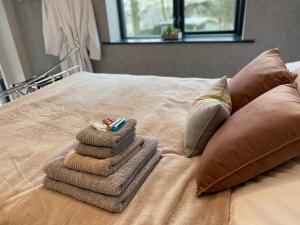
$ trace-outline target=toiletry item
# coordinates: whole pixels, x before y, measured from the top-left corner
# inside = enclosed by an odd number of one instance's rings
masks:
[[[96,122],[92,124],[93,127],[99,131],[101,131],[106,130],[106,126],[101,122]]]
[[[113,120],[107,117],[102,120],[102,121],[105,125],[109,126],[110,125],[114,122]]]
[[[112,130],[112,132],[116,132],[122,128],[126,123],[127,122],[124,118],[120,118],[122,119],[119,119],[110,126]]]

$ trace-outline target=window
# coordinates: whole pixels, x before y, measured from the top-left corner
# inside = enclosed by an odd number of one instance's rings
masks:
[[[241,35],[243,22],[245,4],[245,0],[118,0],[119,13],[122,38],[128,39],[131,38],[144,38],[159,37],[164,27],[169,24],[173,24],[174,26],[182,31],[183,35],[204,34],[226,34]]]
[[[173,0],[121,0],[119,9],[121,10],[122,23],[121,26],[123,33],[124,37],[128,38],[139,37],[152,37],[159,36],[161,32],[161,27],[163,23],[173,23]]]

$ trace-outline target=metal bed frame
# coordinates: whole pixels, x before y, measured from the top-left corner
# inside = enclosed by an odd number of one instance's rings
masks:
[[[77,69],[79,69],[79,71],[83,71],[82,60],[80,54],[80,46],[78,41],[75,41],[75,47],[68,52],[57,64],[44,73],[38,75],[34,75],[31,79],[11,85],[9,89],[5,90],[4,92],[0,92],[0,101],[2,98],[5,102],[6,99],[12,100],[17,98],[21,96],[27,95],[29,93],[37,90],[49,83],[52,83],[59,80],[63,78],[63,76],[61,75],[68,73]],[[64,63],[70,56],[75,55],[77,60],[77,64],[76,65],[72,67],[57,73],[53,74],[52,73]]]

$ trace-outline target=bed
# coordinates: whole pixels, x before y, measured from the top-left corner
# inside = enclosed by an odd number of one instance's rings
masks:
[[[174,224],[229,225],[244,224],[299,224],[300,216],[300,191],[300,158],[295,159],[233,190],[228,190],[215,194],[196,198],[196,176],[199,157],[188,158],[184,157],[183,140],[183,132],[187,110],[193,98],[212,83],[209,79],[99,74],[81,72],[0,107],[0,225],[20,224],[24,225],[55,224],[136,224],[155,225]],[[42,167],[49,158],[63,150],[75,141],[75,133],[81,128],[101,117],[108,115],[112,117],[130,117],[138,120],[137,133],[158,138],[160,142],[159,147],[163,154],[163,157],[124,212],[120,214],[113,214],[46,189],[42,185],[43,174]]]

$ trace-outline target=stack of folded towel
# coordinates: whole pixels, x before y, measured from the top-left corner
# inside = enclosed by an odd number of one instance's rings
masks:
[[[122,212],[126,207],[144,181],[160,159],[160,153],[157,149],[158,141],[154,139],[138,136],[137,137],[135,131],[136,121],[130,118],[125,125],[118,132],[100,131],[91,126],[79,131],[76,137],[78,141],[46,164],[43,169],[47,175],[44,180],[45,187],[72,197],[84,202],[97,206],[111,212]]]

